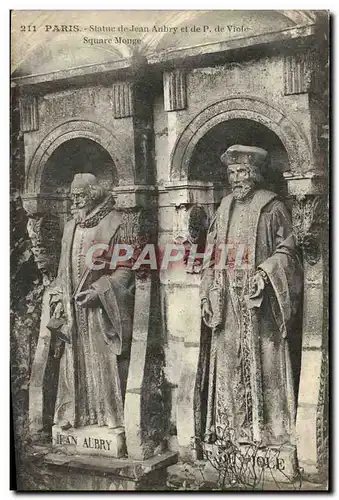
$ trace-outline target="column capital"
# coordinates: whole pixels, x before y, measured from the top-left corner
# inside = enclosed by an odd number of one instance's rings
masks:
[[[323,187],[324,182],[324,178],[323,174],[316,172],[310,172],[303,174],[295,174],[287,170],[283,175],[287,182],[288,189],[288,193],[292,196],[298,199],[302,199],[308,195],[322,195],[324,190]]]
[[[296,198],[292,205],[292,212],[293,228],[297,243],[301,246],[305,260],[311,265],[317,264],[321,256],[321,251],[323,228],[325,223],[324,208],[324,198],[320,195],[305,195],[301,198]]]
[[[178,180],[176,181],[167,182],[159,191],[162,195],[163,199],[163,204],[168,205],[180,206],[185,205],[191,206],[195,204],[214,204],[214,195],[213,184],[210,182],[198,181]]]
[[[122,209],[136,209],[142,207],[147,208],[152,207],[156,203],[157,197],[157,187],[152,185],[131,184],[129,185],[123,185],[113,188],[113,195],[116,200],[117,208]]]
[[[26,193],[22,195],[23,207],[27,213],[32,215],[37,214],[42,214],[48,212],[53,213],[67,213],[71,202],[69,196],[65,194],[41,193]]]

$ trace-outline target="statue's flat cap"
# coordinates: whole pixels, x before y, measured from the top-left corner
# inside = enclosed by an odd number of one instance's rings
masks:
[[[96,186],[98,183],[97,179],[93,174],[89,173],[80,173],[75,175],[71,185],[71,189],[78,188],[82,188],[90,186]]]
[[[221,161],[227,165],[236,164],[246,164],[260,167],[260,166],[264,164],[267,158],[268,152],[262,148],[250,146],[242,145],[233,145],[227,149],[225,153],[221,157]]]

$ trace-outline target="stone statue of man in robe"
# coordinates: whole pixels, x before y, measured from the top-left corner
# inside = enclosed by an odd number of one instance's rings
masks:
[[[132,271],[128,265],[112,270],[108,265],[99,270],[88,268],[88,254],[95,244],[112,246],[117,243],[128,243],[128,230],[122,220],[122,214],[114,208],[114,199],[103,190],[92,173],[76,174],[71,186],[72,218],[65,226],[64,230],[59,268],[55,286],[51,292],[51,309],[54,320],[60,319],[64,324],[61,329],[65,339],[64,349],[60,361],[59,379],[54,418],[54,424],[65,430],[72,428],[92,425],[118,428],[124,425],[123,413],[124,397],[128,372],[134,301],[134,280]]]
[[[261,148],[238,145],[233,145],[222,155],[221,160],[225,163],[232,192],[223,198],[209,229],[208,242],[214,249],[210,263],[203,271],[201,287],[201,307],[203,320],[212,330],[207,403],[206,442],[214,442],[218,436],[226,434],[240,443],[258,441],[264,445],[280,445],[286,443],[294,444],[295,402],[293,371],[291,365],[290,351],[293,340],[295,319],[298,315],[302,290],[302,269],[297,255],[290,217],[286,208],[275,193],[259,188],[262,179],[260,170],[267,160],[267,152]]]

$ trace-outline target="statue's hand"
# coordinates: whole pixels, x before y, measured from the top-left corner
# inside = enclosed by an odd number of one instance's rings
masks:
[[[97,292],[93,289],[88,289],[88,290],[81,292],[76,295],[75,299],[78,305],[82,307],[90,306],[94,305],[98,297],[98,296]]]
[[[62,302],[58,302],[54,310],[53,315],[55,318],[59,319],[63,315],[64,311]]]
[[[250,298],[252,299],[262,297],[265,286],[265,282],[264,279],[260,273],[256,273],[252,278],[250,282]]]
[[[210,302],[208,299],[204,299],[201,306],[201,314],[204,321],[207,326],[209,326],[212,319],[213,313],[212,309],[211,308]]]

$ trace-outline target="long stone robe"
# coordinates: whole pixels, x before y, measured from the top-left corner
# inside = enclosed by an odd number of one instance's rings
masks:
[[[264,190],[257,190],[249,201],[234,200],[232,193],[224,198],[211,224],[208,235],[208,242],[217,248],[221,243],[231,245],[227,254],[227,263],[224,269],[217,269],[216,260],[203,272],[201,287],[201,298],[209,298],[212,306],[213,318],[209,372],[206,431],[209,436],[226,432],[228,436],[241,442],[256,440],[262,443],[275,445],[295,442],[295,394],[290,352],[295,333],[294,328],[299,310],[302,288],[302,270],[297,254],[289,215],[284,205],[274,193]],[[263,300],[259,308],[249,308],[249,279],[261,268],[269,278],[269,284],[265,286]]]
[[[132,271],[126,267],[121,267],[112,272],[107,269],[99,271],[92,270],[82,290],[93,288],[97,291],[99,299],[95,307],[79,307],[72,297],[86,266],[86,255],[90,247],[97,243],[112,244],[122,242],[126,229],[122,223],[122,214],[113,209],[101,217],[99,207],[93,217],[94,222],[87,227],[76,225],[74,220],[69,221],[65,227],[62,242],[62,248],[58,275],[53,293],[58,295],[62,301],[67,323],[67,334],[71,340],[70,344],[66,343],[60,362],[59,380],[54,419],[56,425],[68,420],[73,427],[89,425],[107,426],[114,428],[124,425],[123,412],[124,393],[127,381],[134,301],[134,280]]]

